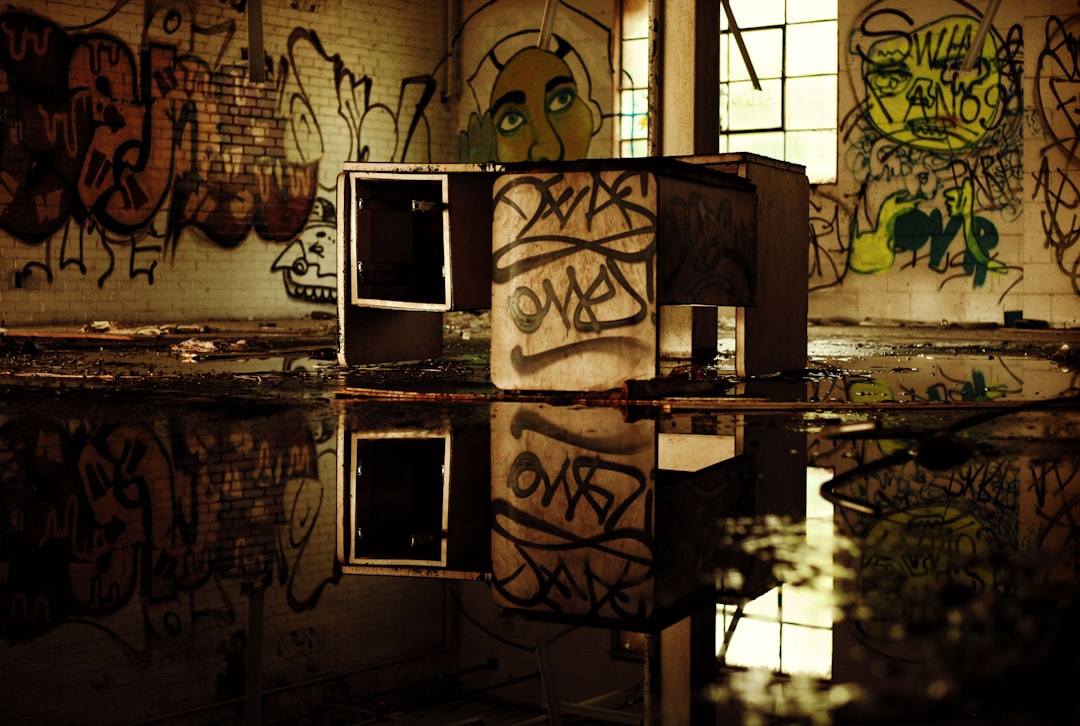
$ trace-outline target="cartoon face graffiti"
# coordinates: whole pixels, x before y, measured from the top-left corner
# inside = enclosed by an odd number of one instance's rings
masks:
[[[863,76],[869,120],[878,131],[896,142],[935,152],[955,152],[970,147],[984,137],[1000,119],[1003,107],[999,53],[1000,39],[992,28],[987,34],[974,64],[966,71],[961,67],[976,34],[979,22],[975,17],[950,16],[912,30],[873,34],[885,35],[863,51]]]
[[[495,131],[496,157],[501,162],[568,160],[583,158],[587,152],[592,132],[592,114],[587,104],[579,98],[577,85],[566,62],[554,53],[531,47],[519,51],[503,67],[492,89],[490,110]]]
[[[336,253],[336,214],[334,205],[326,199],[317,197],[307,225],[298,237],[280,254],[271,267],[271,271],[282,271],[287,296],[315,303],[335,304],[337,297]]]

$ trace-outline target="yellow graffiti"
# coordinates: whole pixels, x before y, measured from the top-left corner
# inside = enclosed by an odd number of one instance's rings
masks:
[[[913,197],[905,190],[899,190],[886,198],[879,209],[875,228],[866,232],[858,233],[857,221],[849,252],[849,268],[855,272],[867,274],[885,272],[891,267],[895,258],[895,222],[898,217],[914,209],[920,202],[924,201],[922,197]]]
[[[975,199],[973,183],[970,179],[965,179],[961,186],[946,190],[943,194],[948,212],[955,216],[961,216],[963,220],[963,231],[966,248],[972,259],[989,271],[998,274],[1005,274],[1007,266],[998,260],[991,259],[978,243],[974,227],[975,213]]]
[[[910,32],[890,35],[870,47],[863,64],[863,76],[867,92],[868,115],[871,122],[881,133],[899,143],[926,150],[953,152],[967,148],[982,139],[997,121],[1004,102],[1000,90],[1001,73],[999,57],[1000,38],[992,28],[986,36],[976,62],[968,71],[960,67],[979,27],[976,17],[949,16]]]

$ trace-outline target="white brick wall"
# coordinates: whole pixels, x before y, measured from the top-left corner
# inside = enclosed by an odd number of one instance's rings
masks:
[[[232,2],[196,3],[177,18],[159,9],[146,28],[146,3],[129,3],[110,17],[111,3],[50,0],[33,4],[33,14],[1,13],[17,49],[30,49],[43,28],[76,49],[93,35],[114,42],[119,65],[92,70],[75,55],[67,67],[41,75],[50,64],[5,56],[9,101],[0,118],[10,142],[4,145],[0,191],[0,325],[78,323],[101,319],[137,324],[213,319],[293,317],[334,308],[291,294],[276,261],[287,267],[303,249],[311,271],[303,282],[337,289],[332,245],[319,260],[305,237],[306,194],[292,225],[274,222],[288,217],[285,201],[266,199],[267,224],[293,233],[280,240],[254,224],[257,177],[245,175],[264,153],[281,164],[318,163],[316,197],[333,200],[334,177],[342,162],[358,158],[364,146],[372,161],[400,159],[420,88],[412,88],[401,98],[403,79],[428,75],[438,84],[408,149],[408,161],[457,161],[459,133],[486,102],[483,78],[470,83],[487,51],[539,23],[534,5],[524,0],[462,3],[460,22],[467,24],[449,64],[441,64],[447,51],[446,3],[317,1],[292,9],[290,0],[264,0],[264,49],[274,65],[270,79],[261,87],[246,81],[247,18]],[[928,265],[929,243],[916,254],[900,251],[889,270],[873,276],[850,271],[810,295],[810,317],[1000,322],[1006,309],[1063,326],[1080,325],[1080,285],[1073,278],[1080,248],[1073,233],[1077,160],[1053,141],[1064,116],[1036,93],[1052,79],[1039,69],[1048,27],[1074,35],[1075,2],[1036,1],[1001,5],[993,26],[1001,39],[1024,38],[1016,60],[1022,64],[1020,135],[1004,142],[1019,154],[1021,179],[1011,179],[1018,216],[981,195],[975,213],[993,225],[999,241],[990,254],[1011,268],[1007,275],[988,274],[981,280],[957,267],[936,271]],[[839,118],[849,120],[841,135],[838,183],[820,189],[856,211],[859,231],[873,230],[881,200],[913,179],[867,181],[851,160],[860,131],[849,126],[866,94],[860,65],[848,49],[859,23],[882,5],[859,0],[839,2]],[[612,82],[603,75],[607,38],[588,21],[563,29],[590,68],[591,96],[610,111]],[[1004,149],[992,146],[953,158],[939,154],[932,196],[918,205],[925,214],[940,210],[948,223],[943,191],[959,182],[965,164],[975,168]],[[971,15],[962,5],[899,0],[888,7],[906,11],[917,28],[949,15]],[[142,57],[144,36],[185,58],[178,69],[166,67],[170,53]],[[589,17],[611,24],[610,2],[579,3]],[[611,122],[604,122],[588,153],[602,156],[610,146]],[[147,132],[146,88],[159,95],[152,107],[168,114]],[[459,96],[443,101],[448,67],[460,75]],[[1055,220],[1053,242],[1062,247],[1062,267],[1048,245],[1044,219]],[[964,257],[962,232],[947,247],[954,265]],[[226,175],[221,162],[241,148],[244,160]],[[223,24],[234,24],[234,34],[194,32]],[[852,242],[844,213],[839,241]],[[179,181],[188,171],[193,186],[187,195]],[[846,267],[846,252],[833,250],[834,262]],[[141,212],[129,229],[132,204]],[[142,167],[166,160],[153,174]],[[976,187],[994,182],[976,174]],[[952,293],[966,296],[960,308]],[[291,249],[294,238],[308,243]]]

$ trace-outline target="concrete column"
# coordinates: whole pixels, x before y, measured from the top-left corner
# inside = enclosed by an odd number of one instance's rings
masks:
[[[718,149],[719,119],[719,20],[720,4],[714,0],[651,0],[652,28],[650,43],[650,147],[655,156],[678,156],[716,153]],[[666,357],[715,358],[718,346],[717,313],[713,306],[663,306],[660,310],[660,355]]]

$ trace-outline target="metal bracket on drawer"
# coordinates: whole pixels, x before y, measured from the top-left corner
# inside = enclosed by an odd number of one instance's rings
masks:
[[[413,199],[415,200],[408,200],[378,199],[357,197],[357,209],[361,211],[387,211],[421,213],[440,213],[449,207],[445,204],[437,201]]]

